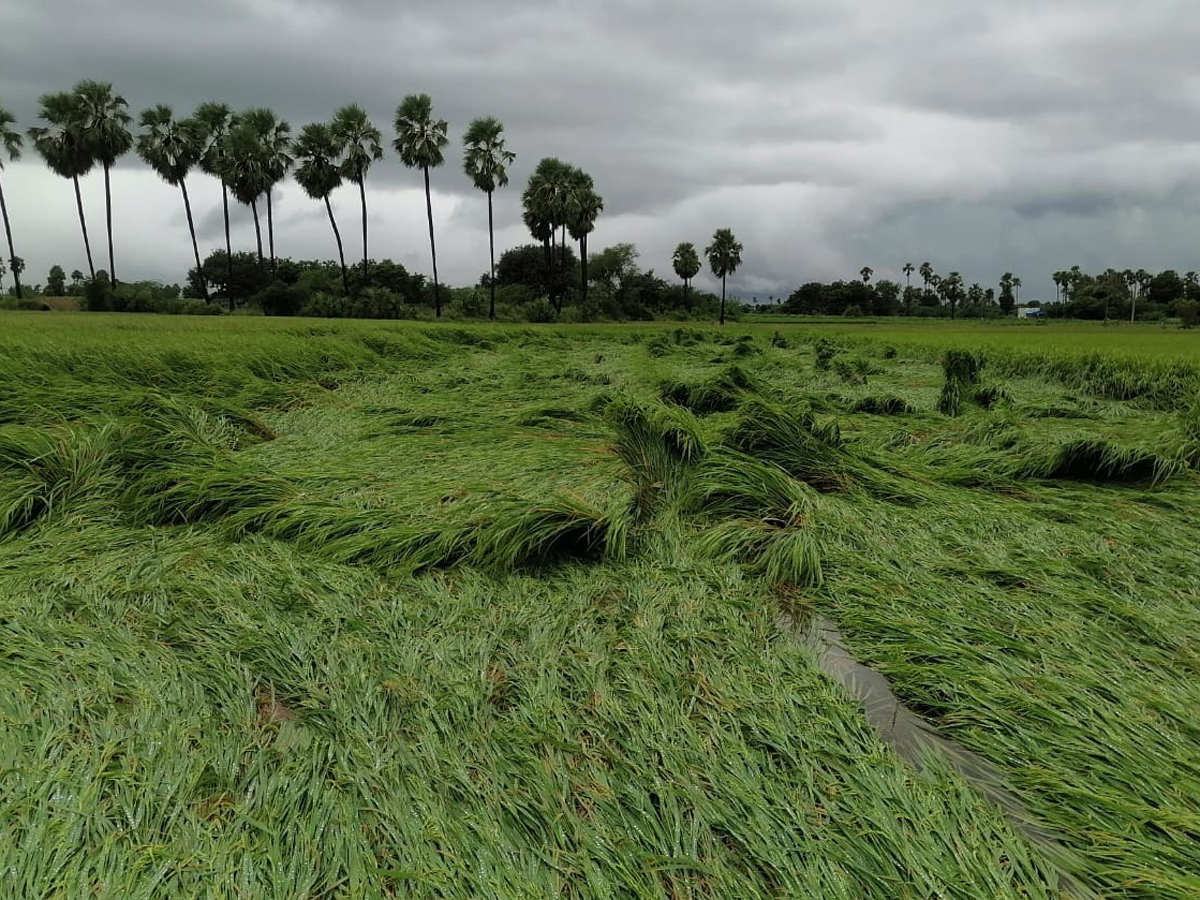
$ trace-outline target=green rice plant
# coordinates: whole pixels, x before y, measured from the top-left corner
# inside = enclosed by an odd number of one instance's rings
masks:
[[[963,404],[969,401],[979,381],[980,371],[982,367],[982,358],[968,351],[958,350],[947,350],[943,359],[943,371],[945,380],[938,403],[938,410],[948,416],[957,416],[961,414]]]
[[[792,412],[758,398],[750,398],[743,405],[740,418],[725,439],[731,447],[762,460],[776,464],[791,474],[821,491],[843,491],[850,489],[851,481],[846,468],[840,433],[836,421],[819,422],[808,408],[802,406]]]
[[[732,520],[719,524],[702,534],[698,539],[698,550],[715,558],[741,563],[771,585],[818,588],[823,581],[819,543],[812,530],[804,527],[779,527],[771,523],[759,521]]]
[[[1015,473],[1018,477],[1029,478],[1105,482],[1147,482],[1158,484],[1168,479],[1179,471],[1178,461],[1149,451],[1131,447],[1123,447],[1102,439],[1083,437],[1030,453],[1016,466]]]
[[[696,383],[677,381],[664,382],[660,387],[659,395],[663,400],[685,408],[700,415],[735,410],[746,395],[766,393],[766,387],[759,377],[748,372],[734,363],[710,380]]]
[[[721,448],[711,452],[690,474],[680,505],[685,512],[701,513],[714,518],[751,518],[768,519],[787,524],[799,524],[816,506],[816,492],[806,484],[795,479],[777,465],[734,450]]]
[[[487,570],[506,572],[529,566],[542,566],[568,560],[610,558],[616,560],[624,559],[628,551],[629,521],[624,509],[618,506],[607,512],[598,510],[577,498],[559,497],[547,502],[528,507],[508,505],[489,513],[490,523],[477,531],[471,562]]]
[[[705,452],[705,442],[697,421],[686,409],[659,406],[647,407],[634,400],[617,400],[606,408],[605,415],[615,434],[614,450],[624,463],[633,488],[633,502],[636,519],[644,520],[653,513],[661,501],[673,499],[681,486],[686,468],[700,460]]]
[[[857,399],[850,407],[850,412],[882,416],[892,416],[909,414],[918,411],[902,398],[891,396],[867,396]]]
[[[787,338],[781,334],[777,329],[772,335],[770,342],[770,347],[781,349],[789,349],[791,345]]]
[[[840,356],[833,359],[832,364],[834,369],[843,380],[851,384],[866,384],[870,375],[882,374],[882,369],[864,357],[856,355],[850,356]]]
[[[826,338],[820,338],[814,343],[815,363],[816,370],[828,370],[834,358],[842,348]]]

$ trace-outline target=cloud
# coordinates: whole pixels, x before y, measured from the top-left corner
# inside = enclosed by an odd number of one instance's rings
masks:
[[[86,77],[112,80],[136,111],[160,101],[186,112],[204,100],[272,107],[296,126],[328,117],[347,101],[361,103],[389,137],[395,105],[406,92],[428,91],[452,129],[447,164],[432,175],[441,272],[452,283],[472,282],[487,265],[484,200],[460,172],[458,141],[472,116],[497,115],[518,155],[511,187],[497,194],[498,247],[525,241],[517,204],[521,185],[541,156],[558,155],[592,172],[606,205],[591,246],[633,240],[645,265],[670,276],[670,250],[683,239],[703,247],[716,227],[732,226],[745,246],[744,264],[729,286],[741,296],[784,295],[804,280],[852,276],[865,263],[890,278],[910,259],[989,284],[1009,269],[1022,274],[1028,296],[1053,293],[1049,273],[1069,265],[1196,269],[1189,240],[1200,197],[1200,156],[1194,131],[1200,88],[1193,61],[1200,25],[1183,0],[1058,0],[1001,0],[985,5],[949,0],[748,0],[735,7],[709,0],[578,2],[574,0],[531,0],[503,10],[484,0],[340,0],[124,0],[46,0],[0,7],[0,31],[7,35],[0,101],[32,125],[39,95]],[[123,276],[180,280],[191,256],[178,192],[159,182],[131,156],[113,174],[118,267]],[[71,187],[29,160],[3,173],[17,239],[35,280],[53,263],[83,267]],[[389,153],[368,178],[372,255],[389,255],[424,273],[429,267],[421,181]],[[333,239],[322,209],[288,183],[278,195],[277,242],[280,252],[301,257],[333,256]],[[213,179],[198,175],[189,184],[204,247],[223,244],[220,192]],[[357,196],[344,187],[334,200],[349,258],[360,252]],[[84,185],[95,252],[103,256],[102,202],[95,174]],[[253,247],[253,227],[245,209],[232,205],[235,246]]]

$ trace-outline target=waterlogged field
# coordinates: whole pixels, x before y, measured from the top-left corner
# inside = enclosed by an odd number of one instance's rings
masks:
[[[977,334],[940,345],[805,329],[541,328],[0,314],[0,876],[11,897],[979,898],[1200,897],[1200,632],[1196,372],[1183,360],[1129,356],[1038,357],[1031,347],[974,355]],[[900,701],[1001,776],[1027,822],[948,762],[920,759],[869,717],[794,626],[811,618],[836,625],[849,652],[887,678]]]

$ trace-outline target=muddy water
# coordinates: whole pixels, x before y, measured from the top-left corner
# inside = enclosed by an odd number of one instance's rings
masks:
[[[1066,847],[1055,832],[1036,820],[1027,807],[1007,785],[1001,772],[980,756],[941,735],[933,725],[907,708],[898,700],[884,676],[859,662],[846,648],[840,631],[826,619],[814,618],[806,623],[788,614],[781,614],[780,623],[783,630],[795,636],[813,652],[821,670],[860,704],[869,723],[898,756],[919,772],[929,771],[931,767],[947,767],[957,772],[979,793],[999,808],[1015,831],[1033,845],[1058,873],[1062,892],[1078,900],[1096,900],[1099,895],[1087,884],[1083,874],[1088,866],[1078,854]]]

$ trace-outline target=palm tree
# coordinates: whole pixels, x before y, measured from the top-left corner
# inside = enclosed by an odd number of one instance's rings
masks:
[[[869,283],[874,273],[872,268],[864,266],[859,273],[864,283],[865,284]]]
[[[950,307],[950,318],[954,319],[958,303],[963,295],[963,282],[960,273],[952,272],[944,279],[939,279],[938,289]]]
[[[129,129],[132,119],[128,111],[128,104],[122,96],[114,94],[110,82],[83,81],[75,86],[74,93],[78,100],[84,141],[94,161],[99,162],[103,168],[106,210],[106,222],[110,279],[114,287],[118,282],[115,267],[113,241],[110,172],[117,159],[129,151],[133,144],[133,137]]]
[[[404,165],[410,168],[419,168],[423,170],[424,176],[434,284],[435,314],[440,317],[441,313],[440,286],[437,271],[435,239],[431,200],[429,170],[442,164],[444,160],[443,150],[448,142],[446,121],[433,119],[432,99],[426,94],[406,96],[397,109],[394,124],[396,135],[394,146]]]
[[[0,174],[4,169],[4,155],[13,163],[20,159],[23,142],[22,135],[11,127],[16,123],[15,117],[6,109],[0,106]],[[2,181],[0,181],[0,214],[2,214],[9,252],[10,266],[16,257],[11,228],[4,195]],[[19,300],[23,296],[19,274],[13,265],[16,296]]]
[[[672,258],[673,268],[676,274],[683,281],[684,293],[684,306],[687,307],[687,298],[691,280],[701,271],[701,263],[694,244],[687,242],[683,242],[676,247]]]
[[[1011,281],[1011,285],[1014,291],[1014,299],[1015,305],[1019,306],[1019,292],[1022,285],[1022,281],[1020,277],[1012,277]]]
[[[37,152],[55,174],[73,181],[80,223],[91,279],[96,277],[86,225],[79,182],[79,178],[87,174],[94,166],[94,159],[86,147],[81,129],[78,98],[72,93],[61,92],[41,96],[39,115],[49,125],[30,128],[28,134]]]
[[[1139,269],[1135,274],[1137,286],[1137,294],[1133,305],[1131,309],[1131,323],[1135,322],[1136,306],[1136,300],[1143,296],[1146,289],[1153,279],[1147,270],[1143,269]]]
[[[566,209],[566,227],[572,239],[578,241],[580,246],[581,280],[581,300],[587,301],[587,237],[594,229],[596,220],[603,209],[603,200],[594,189],[594,183],[592,177],[581,170],[573,168],[569,178],[570,184],[565,201]]]
[[[221,182],[227,269],[227,285],[233,285],[233,260],[231,247],[228,184],[224,176],[223,161],[229,132],[236,123],[236,116],[226,104],[208,102],[200,105],[191,118],[197,125],[202,143],[202,149],[199,163],[201,170],[213,177],[217,177]],[[228,299],[230,312],[234,307],[234,299],[231,290]]]
[[[736,239],[731,229],[722,227],[715,232],[712,241],[705,251],[713,275],[721,279],[722,291],[719,323],[723,326],[725,319],[726,279],[728,275],[734,273],[741,263],[741,255],[743,247]]]
[[[273,235],[273,219],[272,196],[274,188],[285,178],[292,165],[291,149],[290,124],[277,118],[273,111],[263,108],[249,110],[241,118],[253,131],[257,137],[262,179],[262,192],[266,194],[268,233],[268,250],[270,258],[272,276],[276,275],[276,259]]]
[[[347,272],[341,236],[331,207],[330,194],[342,184],[343,176],[337,160],[341,152],[340,142],[334,135],[332,127],[320,122],[304,126],[294,147],[296,163],[295,180],[310,198],[324,202],[337,244],[343,284],[343,293],[349,293]]]
[[[363,254],[363,281],[365,286],[368,272],[367,229],[367,206],[365,192],[365,176],[373,163],[383,158],[382,133],[370,120],[365,110],[354,104],[343,107],[336,112],[331,126],[333,138],[340,146],[343,152],[341,175],[358,185],[361,203]]]
[[[902,271],[906,278],[906,288],[911,286],[911,276],[916,269],[916,267],[911,262],[907,262],[902,266]]]
[[[562,308],[562,298],[556,288],[553,270],[554,240],[559,228],[565,226],[567,215],[567,200],[570,188],[572,168],[557,158],[549,157],[541,160],[531,175],[525,190],[522,194],[523,218],[532,235],[543,244],[546,256],[546,281],[547,293],[559,313]]]
[[[197,269],[204,299],[208,299],[207,285],[204,279],[186,180],[187,174],[199,161],[203,148],[202,134],[198,124],[190,120],[175,120],[171,107],[160,104],[142,112],[139,122],[142,132],[137,139],[136,145],[139,156],[169,185],[179,187],[181,191]]]
[[[477,189],[486,192],[488,200],[489,248],[490,256],[489,282],[490,292],[489,319],[495,319],[495,264],[493,210],[493,193],[496,188],[506,186],[509,182],[507,168],[515,159],[515,153],[507,150],[501,121],[491,117],[473,119],[468,127],[464,139],[464,170]]]
[[[265,170],[264,148],[257,128],[252,124],[240,119],[226,137],[221,158],[221,169],[222,175],[236,201],[251,208],[255,229],[258,261],[261,269],[264,259],[261,230],[256,201],[266,190],[269,177]]]

